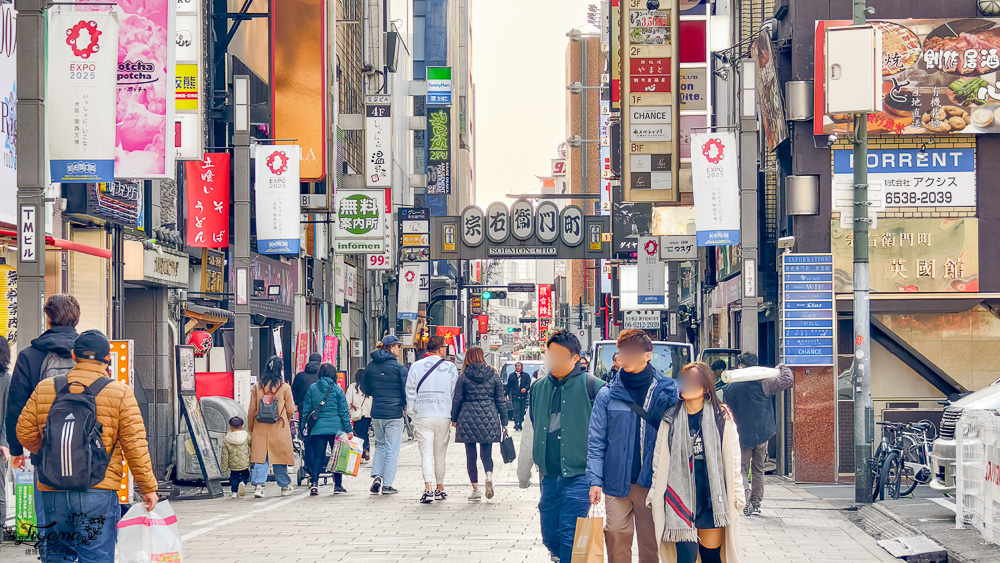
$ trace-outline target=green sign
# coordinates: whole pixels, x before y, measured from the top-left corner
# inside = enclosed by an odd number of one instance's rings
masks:
[[[339,306],[335,306],[334,330],[334,334],[339,338],[343,338],[342,323],[342,308]]]
[[[385,214],[385,191],[380,189],[370,190],[337,190],[335,194],[337,218],[335,233],[335,250],[339,253],[379,253],[385,250],[386,219]]]

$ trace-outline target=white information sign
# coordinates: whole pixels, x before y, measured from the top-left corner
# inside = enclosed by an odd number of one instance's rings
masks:
[[[974,207],[977,203],[977,189],[975,148],[943,148],[939,149],[880,149],[868,151],[869,184],[881,184],[884,192],[884,206],[889,207]],[[835,185],[853,185],[853,169],[854,159],[852,150],[834,150],[833,179]],[[837,197],[835,192],[835,206]]]
[[[392,126],[390,110],[391,97],[387,96],[367,96],[365,129],[366,135],[365,155],[366,185],[370,187],[392,187],[391,173],[392,165]]]
[[[698,246],[734,245],[740,243],[740,228],[738,156],[735,134],[731,132],[718,132],[714,133],[691,133],[692,175],[694,187],[695,215]]]

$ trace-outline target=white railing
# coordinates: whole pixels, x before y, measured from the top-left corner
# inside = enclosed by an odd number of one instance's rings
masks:
[[[970,525],[979,530],[985,539],[1000,545],[1000,410],[970,410],[966,409],[956,425],[956,469],[955,473],[956,487],[956,528]]]

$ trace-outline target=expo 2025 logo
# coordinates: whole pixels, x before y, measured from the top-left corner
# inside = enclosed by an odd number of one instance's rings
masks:
[[[721,140],[717,138],[714,138],[707,141],[702,148],[702,153],[709,163],[718,165],[724,157],[724,150],[725,148]],[[713,156],[713,147],[715,153]]]
[[[656,241],[652,240],[648,240],[644,246],[644,250],[648,256],[652,256],[656,254],[658,250],[658,245]]]
[[[415,272],[411,270],[410,270],[408,271],[407,271],[404,277],[407,282],[411,283],[414,281],[415,277]]]
[[[66,31],[67,37],[66,42],[72,49],[75,56],[86,59],[98,52],[100,48],[98,42],[100,35],[103,33],[97,29],[97,23],[94,21],[81,21]],[[82,31],[88,33],[86,38],[81,37]]]
[[[288,169],[289,158],[285,152],[286,151],[275,151],[269,155],[265,163],[271,173],[279,176]]]

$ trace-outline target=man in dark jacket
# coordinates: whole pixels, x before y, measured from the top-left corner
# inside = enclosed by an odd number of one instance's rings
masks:
[[[20,456],[24,454],[23,449],[15,434],[18,418],[38,383],[44,378],[67,374],[74,364],[71,353],[77,336],[76,327],[80,318],[80,305],[73,295],[63,294],[49,296],[44,306],[48,329],[32,341],[30,346],[20,351],[13,370],[8,395],[8,403],[5,415],[6,434],[11,455]]]
[[[371,415],[376,444],[372,462],[371,474],[373,481],[370,491],[372,495],[385,494],[396,494],[398,491],[392,487],[397,469],[399,452],[404,424],[403,419],[406,402],[405,388],[407,376],[406,368],[398,361],[401,346],[399,341],[394,335],[388,335],[382,339],[375,351],[371,355],[372,361],[366,366],[363,387],[365,395],[372,397]]]
[[[586,475],[588,430],[593,403],[593,395],[604,383],[589,375],[579,362],[581,346],[575,335],[565,330],[556,330],[548,336],[545,361],[549,374],[537,380],[530,390],[530,421],[534,428],[532,456],[539,469],[541,498],[539,504],[541,532],[543,543],[554,557],[563,563],[570,563],[571,559],[577,518],[586,517],[590,507],[588,495],[589,485]]]
[[[319,380],[319,371],[322,360],[322,355],[318,353],[314,353],[309,356],[308,361],[303,370],[297,373],[292,383],[292,388],[293,400],[296,406],[300,419],[308,413],[303,409],[305,398],[311,386]]]
[[[752,381],[733,382],[723,387],[723,395],[733,414],[738,430],[742,452],[741,472],[744,480],[744,489],[749,499],[743,512],[748,515],[759,514],[764,491],[764,464],[767,457],[768,442],[776,433],[775,415],[772,398],[776,394],[793,386],[794,376],[790,368],[782,364],[777,367],[781,374],[777,377]],[[757,355],[750,352],[744,352],[737,357],[738,368],[758,366]],[[750,484],[746,483],[750,472]]]
[[[523,370],[523,365],[520,361],[515,364],[515,370],[508,377],[506,384],[506,391],[508,398],[512,401],[514,426],[514,430],[522,430],[522,427],[527,404],[528,389],[532,382],[531,376]]]
[[[652,464],[659,423],[665,411],[679,401],[676,382],[658,371],[650,362],[653,350],[652,340],[641,330],[632,329],[621,332],[617,343],[621,368],[613,382],[601,389],[596,398],[591,416],[588,443],[587,475],[590,483],[590,499],[592,504],[599,504],[602,492],[607,495],[605,535],[610,563],[631,563],[633,536],[638,537],[639,563],[658,563],[658,542],[656,537],[652,510],[645,505],[652,482]]]

